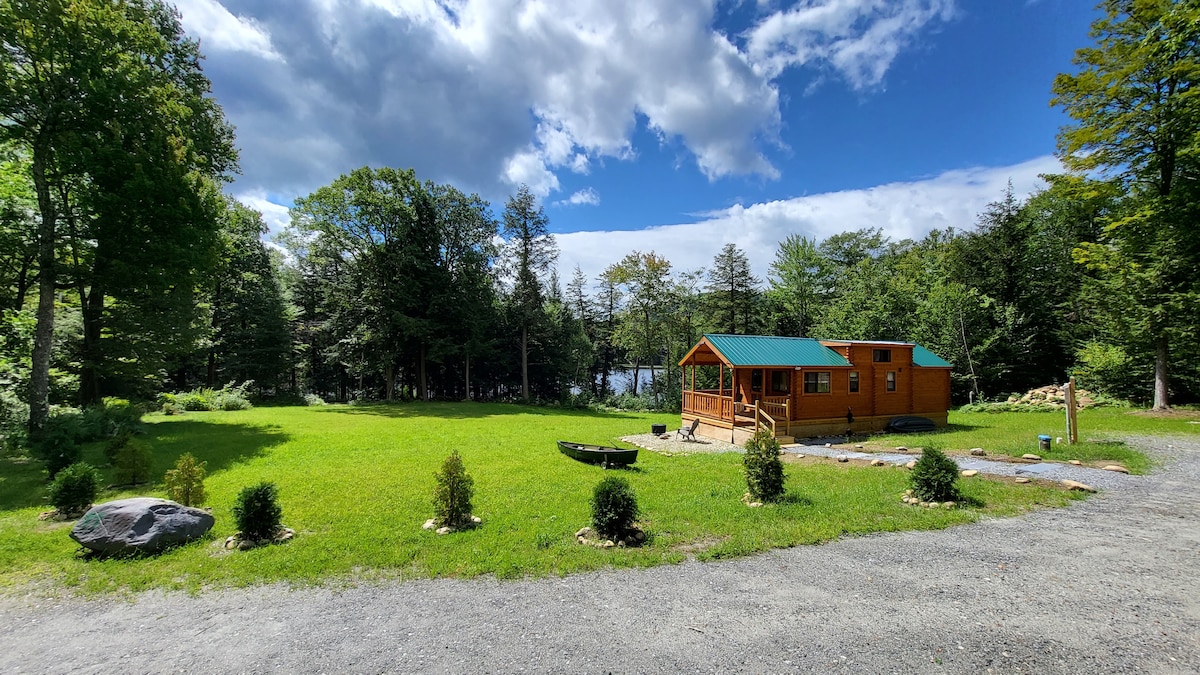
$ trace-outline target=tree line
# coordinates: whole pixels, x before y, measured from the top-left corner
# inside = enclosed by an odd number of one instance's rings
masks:
[[[1077,51],[1078,72],[1055,79],[1052,100],[1074,119],[1059,135],[1059,154],[1070,173],[1046,177],[1046,187],[1031,195],[1000,194],[966,231],[936,230],[918,240],[893,240],[874,227],[817,240],[796,233],[780,242],[765,279],[756,278],[742,249],[727,243],[704,269],[677,269],[657,251],[631,251],[591,279],[575,268],[563,284],[546,213],[524,186],[508,199],[499,215],[479,196],[393,168],[358,168],[293,203],[291,226],[270,246],[261,216],[221,192],[238,167],[233,131],[209,91],[198,46],[181,30],[177,11],[158,0],[13,0],[0,7],[0,392],[1,414],[38,430],[54,404],[90,405],[109,395],[150,399],[156,392],[250,380],[264,398],[313,393],[332,400],[417,398],[585,402],[610,400],[622,386],[613,373],[625,365],[633,371],[626,402],[668,408],[679,403],[678,359],[706,332],[918,341],[952,362],[955,398],[998,396],[1078,374],[1089,388],[1162,406],[1200,394],[1197,353],[1200,172],[1200,102],[1191,91],[1199,73],[1197,2],[1107,0],[1093,28],[1094,46]],[[641,370],[651,367],[656,375],[643,387]]]

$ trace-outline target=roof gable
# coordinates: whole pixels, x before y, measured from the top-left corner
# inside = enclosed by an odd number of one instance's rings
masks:
[[[952,364],[933,353],[919,344],[914,344],[912,359],[914,365],[924,367],[953,367]]]
[[[726,361],[735,367],[758,366],[781,366],[785,367],[824,366],[834,367],[852,365],[842,355],[811,338],[714,334],[706,334],[703,339]]]

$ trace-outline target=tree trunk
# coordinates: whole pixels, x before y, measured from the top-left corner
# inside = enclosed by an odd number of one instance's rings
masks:
[[[1156,339],[1155,350],[1154,387],[1153,410],[1164,410],[1169,408],[1168,378],[1169,338],[1165,335],[1161,335]]]
[[[100,343],[101,339],[104,296],[104,289],[94,285],[83,299],[83,336],[79,388],[79,400],[82,407],[100,403],[101,397],[99,372],[103,357]]]
[[[211,310],[213,315],[210,324],[211,333],[215,339],[218,333],[219,323],[220,305],[222,301],[221,294],[221,285],[218,283],[213,292],[213,297]],[[215,344],[208,349],[207,370],[206,377],[207,385],[211,388],[215,388],[217,383],[217,362],[216,349]]]
[[[638,388],[640,376],[640,358],[634,358],[634,375],[632,381],[632,393],[635,398],[638,394]]]
[[[394,365],[389,362],[385,368],[385,399],[389,402],[393,400],[394,392]]]
[[[16,292],[13,309],[20,311],[23,308],[29,286],[29,274],[33,258],[29,255],[23,256],[21,266],[17,280],[16,288]]]
[[[423,401],[428,401],[427,376],[426,362],[427,352],[427,348],[423,343],[419,350],[418,379],[418,398]]]
[[[466,362],[465,369],[465,399],[470,401],[471,397],[470,370],[470,355],[468,350],[465,355]]]
[[[217,379],[217,363],[216,354],[214,350],[210,348],[207,355],[206,378],[206,383],[208,387],[215,388]]]
[[[32,173],[41,219],[37,239],[39,278],[39,292],[29,388],[29,429],[31,437],[38,438],[48,417],[49,372],[54,328],[56,284],[56,263],[55,256],[57,213],[51,196],[46,174],[49,149],[44,142],[35,143],[32,162]]]
[[[528,355],[527,332],[527,327],[523,325],[521,333],[521,365],[522,387],[522,397],[525,402],[529,402],[530,398],[528,372]]]
[[[101,343],[105,289],[96,280],[103,278],[104,257],[102,249],[97,247],[90,277],[92,286],[88,288],[88,277],[81,273],[76,273],[76,290],[80,299],[82,324],[81,365],[77,398],[80,405],[86,407],[100,402],[101,398],[99,371],[102,362]],[[65,220],[71,243],[72,262],[76,270],[83,270],[79,249],[82,239],[74,213],[70,208],[70,196],[68,190],[59,185],[59,199],[65,210]]]

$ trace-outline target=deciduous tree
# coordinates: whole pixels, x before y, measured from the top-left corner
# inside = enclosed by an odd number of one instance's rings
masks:
[[[1200,265],[1200,228],[1196,227],[1197,182],[1200,178],[1200,101],[1196,89],[1200,76],[1200,4],[1194,0],[1106,0],[1098,6],[1104,14],[1091,25],[1095,45],[1077,50],[1075,60],[1079,72],[1059,75],[1054,82],[1052,104],[1061,106],[1074,121],[1059,133],[1059,155],[1068,168],[1080,172],[1098,172],[1123,186],[1129,197],[1121,213],[1110,220],[1099,243],[1080,245],[1077,260],[1117,280],[1137,298],[1138,313],[1131,317],[1154,347],[1154,408],[1169,406],[1168,375],[1173,340],[1194,337],[1198,291],[1196,270]]]
[[[65,233],[74,243],[75,271],[88,276],[83,281],[85,328],[80,398],[86,401],[96,398],[106,300],[124,293],[129,307],[145,307],[157,300],[178,307],[215,240],[217,199],[210,180],[236,168],[231,131],[216,103],[207,95],[209,83],[200,70],[198,44],[184,36],[176,12],[158,0],[14,0],[0,5],[0,136],[27,150],[39,216],[36,236],[39,296],[29,396],[31,432],[38,433],[46,418],[56,292],[60,283],[57,253]],[[173,253],[186,253],[179,262]]]

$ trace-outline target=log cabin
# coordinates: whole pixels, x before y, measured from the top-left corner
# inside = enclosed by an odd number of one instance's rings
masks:
[[[699,418],[698,435],[742,444],[759,428],[770,430],[781,442],[791,442],[797,437],[867,433],[884,429],[892,417],[910,415],[928,418],[939,426],[946,426],[950,399],[950,373],[953,365],[916,343],[884,341],[828,340],[788,337],[706,334],[679,363],[683,371],[682,423],[685,427]]]

